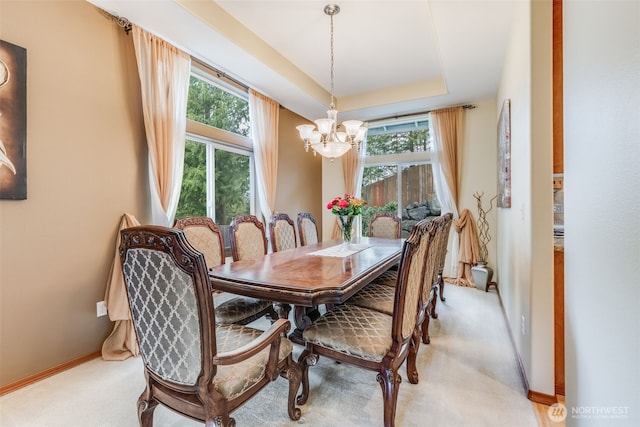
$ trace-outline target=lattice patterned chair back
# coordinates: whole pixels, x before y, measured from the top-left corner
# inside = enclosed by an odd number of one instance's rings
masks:
[[[191,245],[205,256],[207,267],[212,268],[225,263],[224,243],[222,233],[219,227],[211,218],[204,216],[194,216],[178,219],[173,227],[182,230]],[[242,296],[233,296],[227,293],[224,298],[220,298],[221,302],[216,305],[216,322],[228,324],[247,324],[267,314],[273,315],[274,313],[271,302]],[[222,293],[214,290],[217,295]]]
[[[397,239],[401,237],[401,221],[397,214],[390,212],[376,212],[369,222],[369,236],[379,238],[388,238]]]
[[[243,260],[247,259],[252,260],[258,259],[264,256],[267,252],[267,243],[264,226],[260,220],[255,215],[239,215],[234,217],[231,223],[231,241],[232,253],[234,261]]]
[[[421,297],[425,279],[425,261],[430,255],[433,250],[433,244],[435,233],[435,225],[433,221],[427,219],[419,222],[414,226],[411,234],[407,239],[414,251],[414,255],[403,260],[399,266],[394,305],[394,324],[401,321],[398,317],[402,316],[401,339],[408,339],[416,328],[418,312],[422,305]],[[403,308],[398,307],[398,298],[403,300]],[[399,289],[400,285],[407,289]]]
[[[138,399],[138,417],[141,426],[152,426],[154,411],[158,404],[162,404],[190,418],[203,421],[205,425],[231,427],[236,425],[230,413],[281,375],[289,380],[287,407],[290,418],[296,420],[300,418],[300,410],[295,407],[295,397],[301,381],[300,367],[291,359],[292,343],[284,337],[290,328],[289,320],[279,319],[266,332],[240,325],[216,325],[211,288],[203,254],[194,249],[180,229],[155,226],[140,226],[121,230],[120,253],[126,292],[145,370],[146,387]]]
[[[318,231],[316,221],[314,217],[308,212],[298,213],[297,220],[298,229],[301,245],[304,246],[314,244],[319,242]]]
[[[303,331],[303,337],[307,345],[299,359],[303,372],[303,390],[298,400],[301,405],[307,400],[309,393],[308,369],[318,361],[318,355],[323,355],[342,362],[378,372],[377,379],[382,389],[384,405],[384,426],[394,426],[398,392],[401,379],[398,369],[407,359],[407,373],[410,382],[418,382],[418,375],[416,363],[417,346],[419,342],[417,323],[420,297],[424,278],[424,257],[431,247],[433,236],[433,228],[429,222],[424,221],[415,225],[403,246],[394,298],[394,310],[392,316],[353,304],[342,304],[324,314]]]
[[[297,247],[297,242],[295,228],[294,224],[290,217],[285,213],[279,213],[273,215],[270,220],[269,225],[270,234],[273,252],[277,252]]]
[[[211,358],[215,352],[215,337],[202,332],[211,329],[214,323],[212,301],[204,256],[193,249],[182,232],[161,227],[146,226],[126,229],[121,232],[122,239],[120,248],[127,295],[142,358],[150,375],[185,390],[196,389],[200,376],[211,377],[214,373],[206,370],[203,361]]]
[[[211,218],[204,216],[190,216],[176,220],[174,227],[183,231],[189,242],[194,248],[203,253],[208,268],[212,268],[225,263],[223,235],[219,227]]]

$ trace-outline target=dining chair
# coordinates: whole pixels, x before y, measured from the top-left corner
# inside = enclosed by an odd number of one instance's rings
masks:
[[[212,291],[204,255],[193,248],[181,230],[157,226],[138,226],[121,231],[121,245],[119,249],[127,297],[144,367],[146,387],[136,402],[140,426],[152,426],[154,409],[161,404],[187,417],[205,422],[206,426],[236,426],[231,413],[280,376],[288,379],[289,384],[287,404],[288,415],[293,420],[299,420],[302,411],[294,405],[301,378],[301,370],[292,357],[292,343],[281,335],[291,328],[288,320],[278,319],[266,332],[234,324],[223,325],[215,323],[215,311],[211,296]]]
[[[307,212],[302,212],[297,215],[297,219],[298,233],[300,238],[300,242],[301,246],[306,246],[312,244],[318,243],[319,241],[317,226],[315,218],[311,214]]]
[[[378,372],[377,379],[382,389],[384,405],[383,412],[384,427],[391,427],[395,425],[395,417],[399,387],[401,380],[399,369],[406,360],[407,375],[411,383],[418,382],[418,374],[416,364],[416,354],[420,339],[416,326],[424,271],[423,253],[429,250],[432,236],[426,224],[417,223],[404,243],[398,273],[398,282],[395,288],[393,314],[389,315],[352,304],[343,304],[324,314],[303,331],[303,336],[306,346],[298,360],[302,370],[302,392],[298,398],[297,404],[304,404],[309,396],[309,387],[308,374],[309,366],[315,365],[322,355],[343,363]]]
[[[262,257],[267,254],[267,243],[265,231],[263,223],[254,215],[238,215],[233,217],[231,224],[231,244],[233,261],[246,260],[254,260]]]
[[[283,250],[295,248],[297,245],[296,233],[294,224],[290,217],[285,213],[279,213],[272,215],[269,224],[271,243],[273,252],[278,252]]]
[[[177,219],[173,227],[183,231],[190,244],[204,255],[206,264],[209,269],[216,267],[225,263],[225,257],[223,236],[220,228],[212,219],[206,216],[190,216]],[[228,324],[232,323],[245,325],[268,314],[272,319],[277,317],[271,302],[259,299],[242,296],[238,296],[225,292],[214,291],[217,300],[222,301],[216,307],[216,322]]]
[[[428,344],[430,340],[428,334],[429,318],[438,318],[435,309],[435,303],[437,299],[438,279],[442,277],[438,273],[440,266],[444,264],[443,258],[446,254],[446,243],[453,218],[453,214],[449,213],[434,219],[423,220],[425,224],[431,223],[433,238],[431,250],[424,254],[425,274],[425,282],[423,286],[423,293],[421,299],[421,310],[418,320],[418,326],[422,334],[422,342]],[[348,300],[348,303],[375,310],[390,315],[394,312],[394,290],[398,277],[398,271],[388,270]]]
[[[381,211],[375,213],[371,219],[369,225],[369,237],[384,238],[399,239],[401,236],[401,220],[396,213],[392,212]]]

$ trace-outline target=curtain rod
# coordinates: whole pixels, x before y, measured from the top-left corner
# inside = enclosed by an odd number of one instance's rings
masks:
[[[123,29],[127,35],[128,35],[132,28],[132,24],[131,23],[127,18],[115,15],[108,12],[100,8],[98,8],[101,13],[108,18],[115,22],[119,27],[123,28]]]
[[[216,74],[219,79],[227,80],[237,86],[247,91],[251,88],[248,85],[230,76],[225,72],[220,70],[198,58],[192,56],[192,60],[197,63],[201,66],[206,68]]]
[[[420,112],[398,115],[390,116],[377,119],[368,120],[368,122],[373,123],[380,121],[400,119],[427,114],[437,110],[428,110]],[[465,104],[461,106],[464,109],[474,109],[478,107],[473,104]],[[451,107],[443,107],[446,108],[454,108],[455,106]]]
[[[205,67],[214,73],[220,79],[228,80],[230,82],[246,91],[249,91],[249,86],[246,84],[230,76],[225,72],[220,70],[198,58],[197,58],[192,55],[190,55],[193,61],[204,67]],[[127,18],[115,15],[100,9],[101,12],[116,23],[120,27],[124,30],[127,35],[128,35],[132,28],[132,24]]]

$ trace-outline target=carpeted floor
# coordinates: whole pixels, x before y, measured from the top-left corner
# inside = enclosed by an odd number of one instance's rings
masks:
[[[439,319],[431,321],[431,345],[422,345],[418,357],[420,381],[417,385],[409,384],[403,368],[403,381],[400,387],[396,421],[397,426],[463,427],[486,426],[538,426],[531,403],[526,399],[513,351],[495,290],[485,293],[475,289],[448,285],[445,291],[448,301],[438,304]],[[0,425],[7,427],[19,426],[76,427],[94,426],[117,427],[137,426],[136,401],[144,386],[142,363],[138,358],[134,358],[121,362],[108,362],[97,359],[7,395],[0,398]],[[302,424],[313,426],[382,426],[382,397],[375,373],[321,358],[318,365],[310,368],[311,393],[308,403],[301,407],[303,414],[300,421],[291,421],[286,414],[287,381],[280,378],[233,414],[238,426],[291,426]],[[202,425],[178,415],[160,406],[155,412],[155,425],[177,427]],[[295,359],[303,348],[295,346]]]

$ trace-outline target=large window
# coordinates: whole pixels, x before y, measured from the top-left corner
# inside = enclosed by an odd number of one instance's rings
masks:
[[[249,137],[250,129],[248,99],[246,92],[216,79],[200,68],[194,68],[190,81],[187,109],[187,134],[182,187],[176,217],[193,216],[209,216],[220,226],[224,234],[225,246],[229,247],[228,232],[230,222],[235,215],[255,213],[254,170],[252,147]]]
[[[430,152],[431,146],[428,127],[428,117],[421,116],[375,123],[370,123],[365,149],[365,162],[362,186],[362,197],[368,202],[363,212],[363,235],[367,235],[370,218],[378,211],[395,211],[402,219],[402,235],[406,237],[415,223],[427,217],[440,215],[440,205],[435,194]]]

